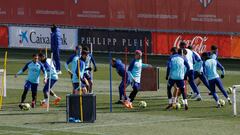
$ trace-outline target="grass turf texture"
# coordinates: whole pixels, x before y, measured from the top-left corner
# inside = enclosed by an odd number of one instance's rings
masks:
[[[49,113],[44,109],[40,108],[38,103],[37,108],[32,109],[29,111],[20,111],[17,105],[20,99],[24,82],[26,76],[22,75],[15,79],[13,76],[19,69],[23,67],[26,62],[31,59],[31,54],[25,53],[30,51],[20,50],[21,57],[17,57],[14,52],[10,52],[9,61],[7,67],[7,85],[8,89],[7,98],[4,98],[3,109],[0,113],[0,134],[54,134],[58,135],[65,134],[81,134],[85,135],[104,134],[118,135],[123,134],[139,135],[143,134],[190,135],[214,134],[223,135],[229,134],[238,135],[240,126],[240,117],[233,118],[232,113],[232,108],[228,104],[224,107],[220,109],[215,108],[215,103],[211,97],[207,95],[207,91],[204,86],[200,86],[204,100],[200,102],[190,100],[189,103],[190,111],[178,110],[167,111],[163,109],[167,106],[166,89],[166,81],[164,80],[165,72],[165,67],[161,68],[160,76],[161,78],[160,91],[156,92],[140,92],[137,97],[134,103],[136,107],[132,110],[125,109],[120,105],[113,105],[113,113],[109,113],[109,75],[107,61],[107,55],[98,55],[100,56],[95,58],[103,64],[98,64],[98,71],[94,75],[94,90],[97,96],[97,121],[94,123],[84,123],[76,124],[66,123],[65,107],[66,109],[65,100],[66,94],[71,92],[71,83],[65,70],[61,76],[59,81],[54,88],[54,91],[63,98],[59,106],[51,105]],[[240,78],[240,73],[236,71],[231,71],[227,70],[226,76],[223,80],[225,88],[234,84],[238,84],[238,78]],[[113,101],[117,101],[118,97],[118,93],[117,91],[120,78],[116,74],[115,70],[113,68]],[[146,101],[148,105],[146,109],[140,109],[136,106],[140,100]],[[43,84],[41,83],[38,90],[38,101],[43,98],[42,91]],[[31,98],[30,91],[26,101],[30,103]],[[161,63],[153,62],[152,65],[164,65]],[[62,59],[65,60],[66,56]],[[222,97],[222,94],[218,94]],[[29,55],[29,60],[27,55]]]

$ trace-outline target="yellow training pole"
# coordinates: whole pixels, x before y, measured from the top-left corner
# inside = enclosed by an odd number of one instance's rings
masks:
[[[4,63],[4,70],[2,76],[2,86],[0,96],[0,110],[2,110],[2,105],[4,93],[4,91],[5,83],[4,85],[5,81],[4,78],[6,73],[7,59],[7,51],[5,52]]]
[[[80,58],[78,61],[78,72],[79,76],[78,77],[79,81],[79,85],[80,97],[80,114],[81,112],[80,116],[82,123],[83,121],[83,115],[82,102],[82,97],[81,84],[81,74],[80,76],[81,71],[79,70],[81,70],[80,63]]]

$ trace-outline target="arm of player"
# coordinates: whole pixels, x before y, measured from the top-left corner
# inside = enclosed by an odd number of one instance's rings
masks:
[[[190,69],[189,63],[188,63],[187,59],[184,58],[184,64],[187,69],[186,71],[188,72]]]
[[[48,78],[46,69],[44,67],[41,63],[39,63],[41,67],[41,71],[43,72],[44,76],[44,84],[48,83],[47,82],[47,78]],[[50,70],[49,72],[51,72]],[[49,75],[50,77],[50,74]]]
[[[171,61],[170,63],[171,59],[169,59],[167,63],[167,67],[166,78],[164,79],[168,80],[169,78],[170,71],[171,65]]]
[[[146,68],[151,67],[153,66],[149,64],[142,63],[142,68]]]
[[[17,76],[23,73],[27,70],[28,66],[31,62],[28,62],[22,69],[17,72],[17,74],[15,74],[15,78],[19,77]]]
[[[90,55],[91,59],[92,64],[93,62],[94,68],[94,72],[98,71],[97,70],[96,62],[93,56],[94,55]]]
[[[225,69],[224,68],[219,62],[220,61],[215,60],[217,61],[217,67],[221,70],[222,74],[221,73],[221,78],[224,78],[225,73]]]
[[[73,59],[75,56],[76,55],[71,55],[68,60],[67,60],[65,64],[65,68],[70,75],[72,75],[72,73],[68,66],[73,60]]]

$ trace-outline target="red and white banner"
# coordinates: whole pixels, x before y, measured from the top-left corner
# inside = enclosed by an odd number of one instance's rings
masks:
[[[0,48],[7,48],[8,46],[8,28],[4,26],[0,26]]]
[[[59,24],[73,26],[101,28],[126,28],[137,29],[160,30],[166,30],[177,31],[181,30],[188,31],[196,31],[227,32],[240,32],[240,12],[239,8],[240,2],[239,0],[168,0],[49,0],[34,1],[32,0],[0,0],[0,17],[1,23],[32,24]]]
[[[153,51],[152,49],[153,54],[166,54],[164,55],[170,54],[170,49],[173,47],[178,47],[181,41],[185,41],[188,45],[192,45],[194,50],[200,54],[207,51],[210,51],[211,46],[214,45],[218,46],[219,56],[222,57],[229,57],[227,58],[234,57],[239,57],[240,55],[239,50],[240,52],[240,42],[240,38],[228,36],[220,35],[213,35],[193,34],[183,34],[163,33],[154,33],[156,32],[152,33],[152,40],[153,46],[152,44]],[[234,54],[234,56],[232,52],[236,52]],[[238,49],[237,51],[235,50]]]

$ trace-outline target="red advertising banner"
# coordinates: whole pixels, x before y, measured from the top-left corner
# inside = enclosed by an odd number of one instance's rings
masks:
[[[75,26],[97,28],[129,28],[134,29],[157,30],[165,30],[177,32],[178,31],[190,31],[213,32],[240,32],[240,12],[239,8],[240,2],[239,0],[168,0],[102,0],[43,0],[39,1],[27,0],[0,0],[0,17],[1,23],[32,24],[57,24]]]
[[[0,48],[7,48],[8,46],[8,28],[3,26],[0,26]]]
[[[196,52],[200,53],[200,54],[204,52],[209,51],[212,45],[216,45],[218,48],[219,56],[222,57],[240,57],[240,39],[239,37],[235,37],[220,35],[213,35],[193,34],[185,34],[157,33],[153,32],[155,33],[152,33],[152,48],[153,48],[152,52],[155,54],[170,54],[170,49],[173,47],[178,47],[180,42],[183,41],[187,43],[187,45],[191,45]]]

